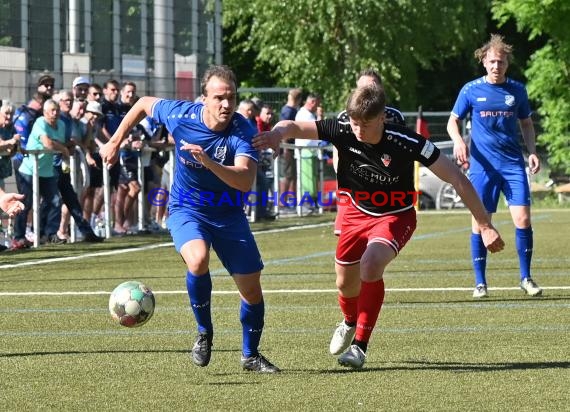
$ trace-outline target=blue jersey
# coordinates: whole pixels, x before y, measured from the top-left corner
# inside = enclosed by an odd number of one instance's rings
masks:
[[[32,129],[34,123],[39,116],[41,116],[41,112],[39,112],[31,108],[26,105],[23,105],[15,111],[14,118],[14,127],[16,131],[20,136],[20,147],[24,149],[26,148],[27,142]],[[14,159],[22,159],[23,157],[22,153],[19,152],[14,155]]]
[[[453,107],[452,114],[463,120],[469,112],[472,116],[471,147],[471,170],[483,170],[507,168],[514,166],[524,167],[524,161],[518,135],[518,120],[529,118],[532,112],[529,105],[527,92],[525,86],[521,83],[508,78],[502,84],[492,84],[487,82],[484,76],[464,85]]]
[[[228,166],[234,165],[234,159],[239,156],[246,156],[258,162],[258,153],[251,143],[252,138],[257,132],[241,114],[235,113],[228,127],[223,131],[212,131],[203,122],[204,104],[178,100],[158,100],[152,106],[152,117],[157,121],[164,124],[175,140],[175,171],[170,196],[170,207],[187,207],[211,215],[223,216],[229,212],[243,211],[243,193],[225,183],[213,173],[195,160],[190,152],[179,149],[186,144],[195,144],[201,146],[211,159],[221,164]]]

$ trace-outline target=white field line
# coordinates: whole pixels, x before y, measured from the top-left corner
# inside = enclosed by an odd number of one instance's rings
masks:
[[[76,296],[99,295],[109,295],[111,291],[39,291],[33,292],[0,292],[0,296]],[[472,287],[450,287],[446,288],[387,288],[386,292],[394,293],[403,292],[459,292],[472,291]],[[337,289],[264,289],[263,294],[292,294],[290,293],[303,294],[337,293]],[[179,294],[187,294],[187,290],[180,290],[160,291],[154,290],[154,294],[170,295]],[[494,291],[510,291],[521,290],[517,287],[491,287],[487,290]],[[570,286],[551,286],[549,287],[542,287],[543,290],[570,290]],[[213,291],[212,294],[217,295],[237,295],[238,291]]]
[[[110,256],[115,255],[134,252],[140,252],[158,248],[173,246],[173,242],[166,242],[153,245],[143,246],[140,247],[92,253],[87,253],[75,256],[55,258],[48,258],[39,260],[29,261],[11,264],[0,265],[0,270],[5,269],[9,269],[21,267],[32,266],[55,263],[72,261],[77,260],[94,257]],[[297,230],[308,229],[327,226],[332,226],[331,222],[317,224],[300,226],[254,232],[253,234],[257,236],[265,234],[270,234]]]
[[[0,265],[0,270],[6,269],[55,263],[71,261],[94,257],[108,256],[134,252],[139,252],[159,248],[173,246],[173,242],[160,243],[160,244],[102,252],[84,254],[75,256],[56,258],[49,258],[12,264]],[[323,223],[306,225],[252,232],[255,236],[262,235],[322,227],[330,226],[332,232],[332,222],[327,222]],[[467,227],[446,231],[413,236],[413,240],[427,239],[447,234],[471,230]],[[453,213],[453,211],[431,211],[429,212],[421,212],[428,214]],[[500,226],[509,222],[507,220],[502,222],[496,222],[494,226]],[[543,218],[546,216],[535,216],[534,220]],[[467,210],[455,211],[467,214]],[[552,210],[541,210],[541,212],[549,212]],[[551,211],[558,211],[556,208]]]
[[[109,256],[134,252],[140,252],[153,249],[173,246],[173,242],[166,242],[153,245],[101,252],[91,253],[87,253],[75,256],[42,259],[11,264],[0,265],[0,270],[39,265],[71,261],[94,257]],[[252,232],[255,236],[293,231],[323,227],[331,227],[332,234],[332,222],[326,222],[324,223],[298,226]],[[418,235],[414,236],[413,240],[423,240],[448,234],[471,230],[467,227],[447,231]],[[495,227],[507,223],[505,222],[496,222]],[[535,217],[535,221],[541,217]]]

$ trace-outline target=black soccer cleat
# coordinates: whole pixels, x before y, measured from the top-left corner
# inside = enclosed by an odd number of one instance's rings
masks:
[[[262,355],[258,353],[259,354],[249,357],[241,357],[241,364],[244,370],[252,371],[256,372],[265,373],[278,373],[282,371]]]
[[[210,361],[211,357],[212,338],[212,334],[203,333],[199,333],[199,334],[192,348],[191,352],[192,360],[197,366],[204,367],[208,365]]]

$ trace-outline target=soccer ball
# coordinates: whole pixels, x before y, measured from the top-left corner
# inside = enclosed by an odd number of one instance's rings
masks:
[[[153,293],[147,286],[140,282],[136,281],[127,281],[117,286],[111,294],[109,301],[109,310],[113,319],[123,326],[130,327],[137,327],[143,325],[152,317],[155,306],[155,299]]]

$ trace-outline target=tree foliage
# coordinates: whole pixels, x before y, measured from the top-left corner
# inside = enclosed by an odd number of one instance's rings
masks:
[[[549,38],[544,46],[533,54],[525,73],[528,80],[528,89],[530,97],[539,103],[538,111],[541,116],[544,133],[539,136],[539,143],[544,144],[548,150],[550,167],[570,174],[570,130],[569,126],[570,112],[570,44],[568,40],[570,36],[570,3],[566,0],[550,0],[546,1],[526,0],[495,0],[492,9],[494,17],[503,23],[512,18],[516,20],[519,30],[528,32],[529,40],[545,35]]]
[[[282,86],[299,86],[322,94],[329,110],[337,110],[343,107],[345,98],[354,85],[357,72],[366,67],[376,67],[381,73],[391,102],[399,102],[400,107],[417,107],[416,88],[418,70],[428,69],[467,48],[473,50],[486,36],[485,29],[488,16],[481,10],[489,10],[489,0],[348,0],[335,1],[323,0],[289,1],[232,0],[223,3],[223,15],[227,44],[231,44],[231,50],[226,51],[236,60],[226,61],[232,66],[255,71],[259,67],[272,71],[273,79],[278,79]],[[237,71],[241,79],[255,79],[255,75],[251,76]]]

